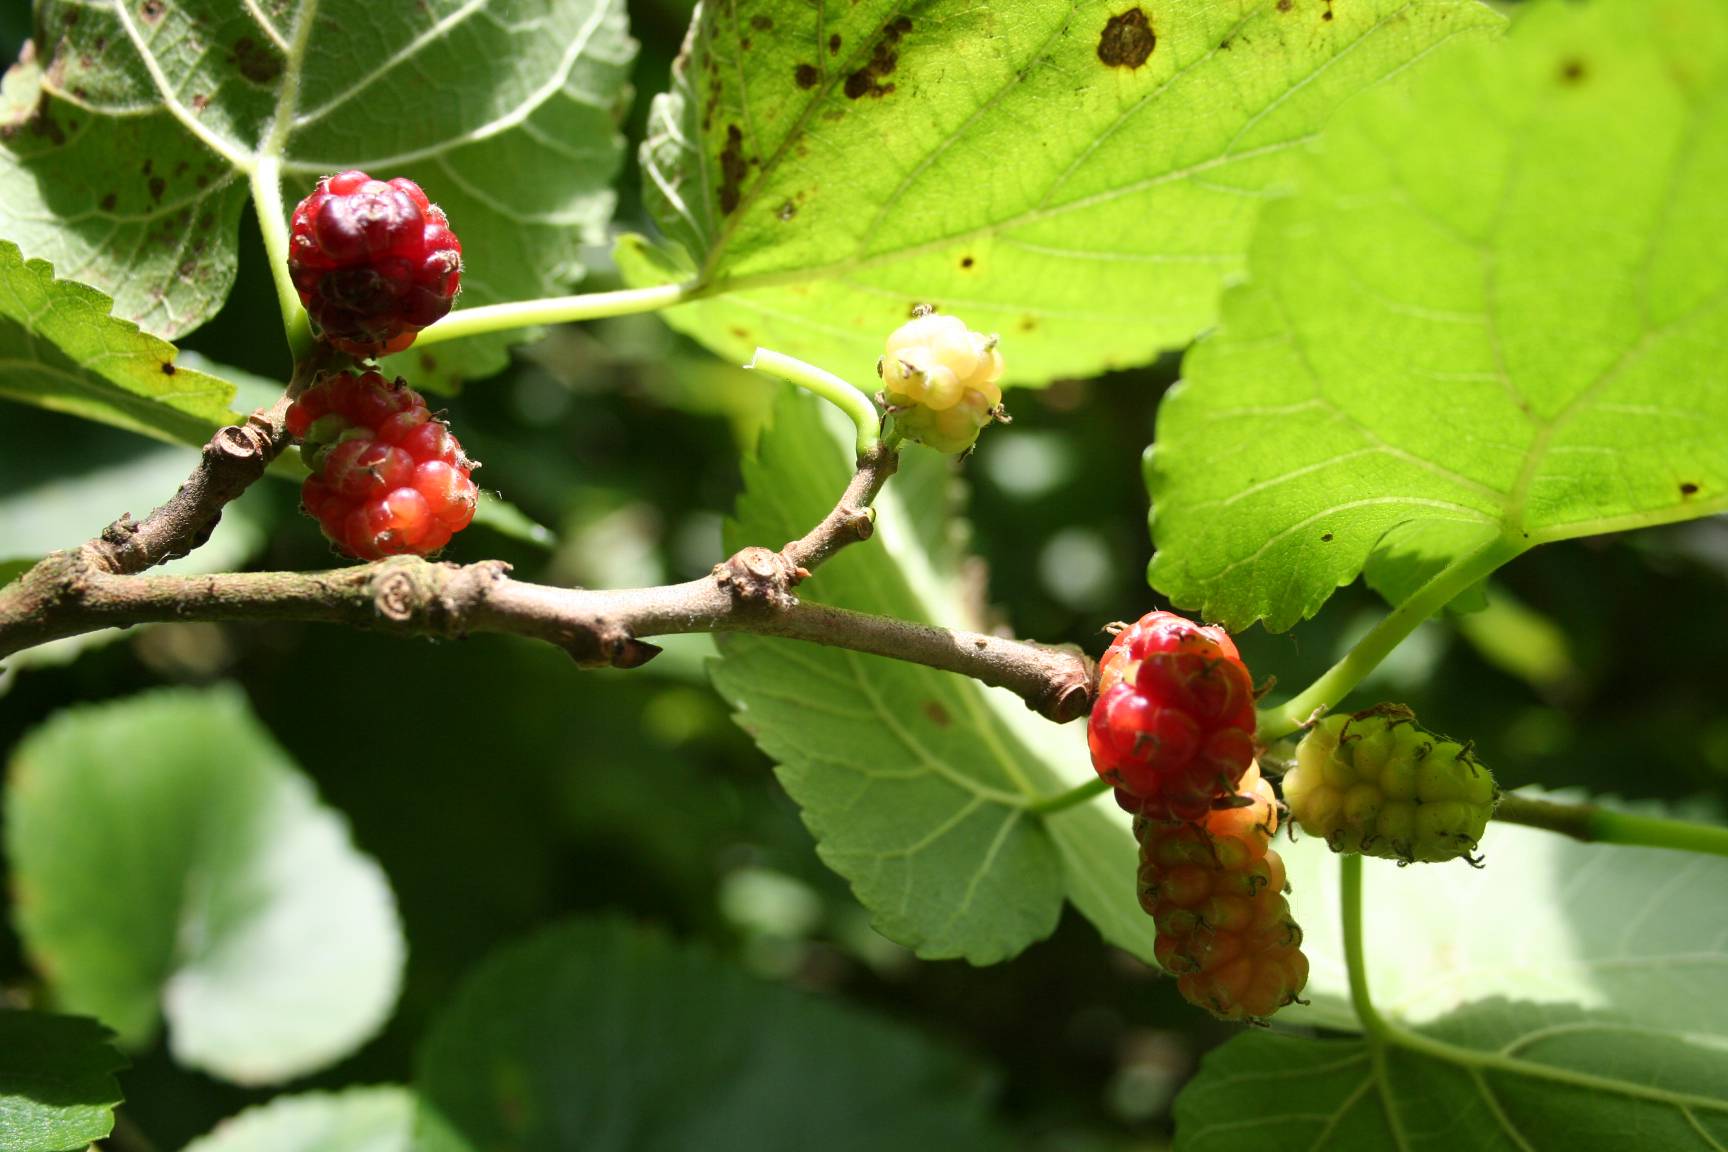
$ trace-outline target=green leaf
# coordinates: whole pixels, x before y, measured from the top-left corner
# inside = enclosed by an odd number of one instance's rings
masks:
[[[0,398],[22,401],[165,439],[202,444],[214,428],[231,422],[232,385],[204,373],[176,365],[174,346],[138,330],[135,324],[110,316],[110,298],[81,284],[55,277],[53,268],[39,260],[24,261],[17,246],[0,239]]]
[[[1400,868],[1381,860],[1364,860],[1366,950],[1376,1005],[1392,1020],[1429,1023],[1484,997],[1582,1007],[1640,1020],[1655,1031],[1728,1033],[1728,876],[1728,859],[1647,848],[1579,843],[1554,834],[1493,821],[1481,842],[1486,867],[1474,871],[1461,863]],[[1338,858],[1320,840],[1305,838],[1281,849],[1293,890],[1290,903],[1305,932],[1304,950],[1313,962],[1309,991],[1314,1009],[1286,1009],[1279,1018],[1351,1027],[1338,904]],[[1516,925],[1516,931],[1490,931],[1489,925]]]
[[[286,377],[278,378],[267,377],[233,365],[216,361],[194,350],[183,350],[176,363],[182,368],[190,368],[219,379],[233,387],[235,393],[232,404],[237,413],[247,413],[259,408],[268,408],[281,396],[287,382]]]
[[[846,1152],[893,1148],[936,1148],[958,1152],[1006,1147],[987,1119],[988,1084],[958,1059],[915,1034],[786,987],[761,982],[702,952],[617,922],[578,922],[551,929],[494,955],[465,986],[422,1048],[416,1085],[422,1102],[417,1146],[429,1152],[554,1148],[656,1152],[700,1148],[707,1152]]]
[[[1604,0],[1593,5],[1530,5],[1507,38],[1450,52],[1401,85],[1367,95],[1338,117],[1300,170],[1300,195],[1267,209],[1253,248],[1250,283],[1228,295],[1222,330],[1191,350],[1181,384],[1165,396],[1146,472],[1154,506],[1152,584],[1175,602],[1238,629],[1259,618],[1278,631],[1315,612],[1335,588],[1387,558],[1376,585],[1398,600],[1440,568],[1497,539],[1515,548],[1728,511],[1728,198],[1728,10],[1710,0]]]
[[[353,1088],[336,1094],[312,1093],[278,1098],[262,1106],[252,1108],[222,1122],[213,1132],[189,1144],[183,1152],[409,1152],[416,1104],[412,1093],[397,1087]]]
[[[1248,1032],[1207,1056],[1200,1074],[1176,1101],[1177,1152],[1261,1152],[1268,1147],[1375,1152],[1385,1149],[1488,1152],[1613,1152],[1630,1147],[1714,1152],[1728,1142],[1728,1055],[1721,1032],[1663,1032],[1634,1017],[1558,1005],[1545,1006],[1494,999],[1471,1007],[1418,1032],[1395,1030],[1378,1044],[1364,1040],[1324,1042],[1272,1033]]]
[[[149,1041],[165,1015],[171,1051],[181,1062],[242,1083],[270,1082],[313,1071],[347,1054],[374,1033],[387,1017],[397,995],[404,950],[393,897],[376,863],[353,848],[342,819],[318,801],[309,782],[261,728],[238,691],[168,691],[61,712],[30,734],[14,754],[5,797],[7,844],[16,891],[15,922],[31,958],[64,1008],[98,1017],[134,1047]]]
[[[720,637],[714,684],[738,712],[738,721],[776,762],[778,777],[800,807],[824,861],[848,880],[879,932],[929,958],[961,957],[980,964],[1005,960],[1054,930],[1065,894],[1114,942],[1150,959],[1153,927],[1135,903],[1136,850],[1126,819],[1107,798],[1044,819],[1026,810],[1033,798],[1054,795],[1092,777],[1080,725],[1057,728],[1030,713],[1019,698],[948,672],[801,642],[730,634]],[[847,608],[959,627],[975,625],[958,573],[961,559],[945,538],[951,460],[914,446],[877,502],[877,531],[870,542],[840,552],[800,589],[800,595]],[[778,547],[818,522],[847,483],[852,459],[850,425],[817,401],[786,388],[755,458],[745,465],[746,491],[727,530],[727,547],[757,544]]]
[[[1636,1147],[1712,1149],[1703,1132],[1728,1139],[1728,935],[1728,858],[1576,841],[1529,828],[1492,823],[1481,845],[1487,866],[1478,872],[1458,863],[1399,868],[1390,862],[1364,859],[1365,956],[1373,999],[1390,1030],[1377,1041],[1325,1042],[1262,1034],[1244,1035],[1211,1056],[1177,1105],[1179,1151],[1293,1146],[1336,1149],[1620,1149],[1634,1131]],[[1291,1024],[1353,1029],[1340,925],[1338,859],[1321,841],[1306,838],[1281,849],[1312,969],[1309,1006],[1284,1009],[1278,1019]]]
[[[0,1146],[11,1152],[75,1152],[108,1135],[113,1126],[113,1110],[124,1099],[113,1073],[127,1064],[111,1044],[111,1034],[94,1020],[0,1009]]]
[[[38,0],[34,58],[9,72],[0,114],[0,233],[115,296],[117,314],[170,339],[213,317],[234,282],[239,217],[252,172],[279,164],[289,204],[308,192],[317,177],[348,167],[415,179],[447,210],[464,244],[463,304],[474,305],[558,293],[580,274],[579,245],[600,240],[613,206],[610,184],[622,159],[617,124],[634,50],[618,0],[504,0],[373,6],[359,19],[349,6],[298,0],[237,4],[224,0],[152,0],[150,4]],[[471,375],[501,367],[505,337],[493,335],[410,356],[434,361],[417,378]]]
[[[1010,379],[1026,384],[1144,362],[1214,322],[1219,286],[1238,273],[1261,198],[1287,175],[1294,154],[1344,98],[1387,77],[1452,38],[1493,32],[1501,21],[1479,3],[1394,0],[1250,0],[1184,5],[1105,2],[986,4],[866,0],[848,5],[702,5],[668,92],[655,100],[642,156],[648,202],[668,238],[691,256],[710,299],[670,311],[670,320],[725,356],[742,361],[758,343],[840,371],[868,367],[914,303],[931,302],[1003,337]],[[641,286],[681,278],[631,244],[617,253],[625,277]]]
[[[548,528],[534,520],[516,506],[489,490],[482,489],[473,523],[490,529],[509,539],[545,550],[549,549],[556,543],[556,535]]]

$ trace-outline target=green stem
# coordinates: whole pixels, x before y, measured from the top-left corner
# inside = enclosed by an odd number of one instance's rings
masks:
[[[874,450],[881,440],[880,418],[874,403],[869,396],[844,379],[815,366],[774,351],[758,348],[746,368],[760,370],[804,388],[840,408],[852,421],[857,429],[857,455],[862,458]]]
[[[1083,804],[1113,787],[1107,780],[1099,777],[1060,793],[1030,801],[1026,806],[1026,811],[1040,815],[1051,815]]]
[[[260,153],[250,173],[251,195],[270,265],[292,358],[297,362],[310,351],[313,343],[308,318],[290,278],[288,268],[289,236],[280,183],[280,159],[274,155]]]
[[[1259,713],[1258,739],[1264,744],[1302,728],[1316,712],[1332,708],[1378,665],[1419,625],[1467,589],[1523,552],[1527,544],[1523,540],[1500,536],[1443,569],[1401,604],[1392,610],[1338,662],[1304,691],[1280,706]]]
[[[1340,855],[1340,893],[1343,939],[1351,1002],[1366,1034],[1384,1040],[1389,1027],[1372,1002],[1369,989],[1363,934],[1362,883],[1362,858],[1358,853]]]
[[[519,301],[457,310],[418,334],[416,346],[424,346],[492,332],[650,312],[672,306],[690,297],[694,290],[694,284],[685,283],[642,288]]]
[[[1728,856],[1728,828],[1672,819],[1635,815],[1591,804],[1566,804],[1510,793],[1501,797],[1494,815],[1495,820],[1551,831],[1585,842],[1646,846],[1681,851]]]

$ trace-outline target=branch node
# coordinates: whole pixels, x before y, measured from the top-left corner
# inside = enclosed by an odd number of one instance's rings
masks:
[[[105,527],[100,535],[100,540],[105,544],[117,549],[126,547],[139,530],[141,525],[129,513],[124,513],[116,520]]]
[[[424,602],[422,592],[412,575],[401,566],[381,570],[374,578],[371,589],[374,607],[380,617],[397,624],[407,624]]]
[[[798,602],[789,590],[810,573],[782,554],[766,547],[752,546],[740,550],[713,570],[713,578],[740,607],[757,606],[780,609],[790,608]]]
[[[501,560],[489,560],[477,562],[459,570],[469,572],[487,584],[493,584],[505,579],[513,569],[509,563]],[[457,568],[458,566],[448,564],[444,567]]]
[[[1094,701],[1093,689],[1090,683],[1070,683],[1054,688],[1050,693],[1044,706],[1036,709],[1056,724],[1065,724],[1086,715],[1090,710]]]
[[[663,650],[660,646],[625,635],[609,635],[602,640],[611,667],[622,669],[632,669],[640,667],[659,655]]]
[[[243,425],[230,425],[219,429],[205,445],[204,454],[211,459],[220,457],[231,463],[255,461],[266,462],[268,456],[273,454],[276,432],[263,412],[253,412]]]

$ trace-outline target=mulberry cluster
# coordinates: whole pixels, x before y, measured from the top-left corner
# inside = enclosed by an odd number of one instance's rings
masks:
[[[1139,900],[1156,925],[1156,957],[1175,976],[1183,998],[1226,1020],[1258,1020],[1297,1000],[1308,979],[1308,962],[1301,950],[1302,934],[1287,903],[1284,864],[1270,844],[1277,827],[1277,804],[1270,786],[1252,765],[1240,780],[1240,791],[1199,821],[1167,821],[1140,816],[1134,826],[1140,847]]]
[[[1156,921],[1156,958],[1177,980],[1183,997],[1226,1020],[1262,1019],[1297,999],[1306,983],[1309,964],[1300,949],[1302,937],[1285,897],[1285,869],[1270,843],[1278,825],[1277,800],[1254,762],[1255,698],[1251,677],[1227,632],[1157,610],[1117,634],[1100,664],[1100,691],[1089,722],[1088,736],[1094,769],[1115,786],[1117,803],[1135,814],[1134,832],[1140,847],[1139,894],[1142,907]]]
[[[412,344],[418,332],[447,314],[461,283],[461,246],[444,215],[414,182],[403,177],[381,182],[360,171],[345,171],[320,180],[312,194],[299,203],[291,217],[288,262],[290,277],[318,335],[338,349],[361,359],[397,353]]]
[[[478,491],[470,476],[476,466],[444,424],[432,418],[423,398],[401,380],[389,381],[377,372],[327,374],[304,392],[287,411],[286,428],[297,439],[311,473],[302,486],[302,504],[319,522],[326,537],[350,555],[367,561],[400,554],[428,555],[444,547],[475,515]]]
[[[1162,820],[1198,821],[1206,817],[1217,798],[1232,796],[1254,756],[1255,698],[1252,681],[1233,642],[1221,628],[1202,626],[1173,613],[1156,610],[1117,634],[1100,663],[1100,691],[1089,721],[1088,738],[1094,768],[1116,787],[1118,799],[1128,810]]]

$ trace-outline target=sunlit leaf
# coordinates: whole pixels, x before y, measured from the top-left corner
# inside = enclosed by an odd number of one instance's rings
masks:
[[[1210,1054],[1176,1104],[1177,1152],[1262,1152],[1269,1148],[1301,1148],[1317,1152],[1376,1152],[1393,1148],[1425,1152],[1468,1148],[1475,1152],[1612,1152],[1629,1147],[1716,1152],[1728,1138],[1728,1055],[1722,1035],[1662,1031],[1635,1017],[1494,999],[1479,1003],[1415,1032],[1395,1031],[1376,1047],[1366,1040],[1326,1041],[1250,1031]]]
[[[1255,242],[1249,284],[1228,295],[1221,331],[1188,354],[1182,383],[1164,398],[1147,469],[1153,504],[1153,585],[1177,603],[1239,628],[1259,618],[1278,631],[1309,615],[1378,553],[1390,558],[1374,583],[1399,599],[1447,563],[1502,539],[1515,548],[1728,511],[1728,197],[1728,10],[1709,0],[1606,0],[1592,5],[1530,5],[1506,39],[1464,46],[1343,111],[1298,171],[1299,195],[1269,208]]]
[[[311,1094],[281,1097],[223,1121],[214,1131],[186,1146],[185,1152],[409,1152],[415,1111],[414,1096],[402,1088],[384,1087],[347,1090],[337,1094]]]
[[[202,444],[213,429],[231,421],[232,386],[219,379],[176,363],[174,346],[138,330],[134,324],[110,316],[111,300],[93,289],[55,276],[55,270],[40,260],[25,261],[15,245],[0,240],[0,391],[0,397],[39,405],[166,439]]]
[[[1728,859],[1684,852],[1576,842],[1548,832],[1494,822],[1482,840],[1483,870],[1456,863],[1401,868],[1382,860],[1364,860],[1363,924],[1369,989],[1389,1029],[1381,1039],[1326,1042],[1263,1034],[1244,1035],[1210,1057],[1178,1102],[1178,1150],[1264,1149],[1270,1140],[1318,1150],[1464,1148],[1512,1152],[1637,1147],[1713,1150],[1728,1133],[1728,868]],[[1314,1004],[1281,1010],[1279,1021],[1356,1030],[1342,941],[1338,858],[1317,839],[1282,847],[1313,973],[1307,993]]]
[[[1640,1020],[1656,1030],[1728,1032],[1728,911],[1728,860],[1700,854],[1577,842],[1549,833],[1494,822],[1480,842],[1485,867],[1474,871],[1461,862],[1403,868],[1373,858],[1364,862],[1366,940],[1376,1002],[1392,1018],[1426,1024],[1488,995],[1547,1005],[1570,1005]],[[1282,847],[1293,889],[1291,904],[1304,929],[1317,1019],[1344,1025],[1350,1021],[1338,906],[1337,858],[1318,840],[1306,838]],[[1286,1009],[1292,1022],[1301,1020],[1308,1010]]]
[[[913,303],[933,302],[1005,337],[1010,379],[1032,383],[1146,361],[1214,322],[1219,287],[1238,272],[1261,198],[1288,175],[1292,158],[1341,101],[1452,39],[1493,32],[1500,20],[1482,4],[1431,0],[1243,0],[1133,4],[1102,0],[994,4],[868,0],[844,5],[704,4],[666,94],[656,98],[642,155],[648,201],[667,237],[685,251],[712,298],[670,312],[671,320],[729,358],[742,359],[759,343],[847,372],[866,369]],[[637,284],[683,279],[675,256],[649,257],[635,242],[619,248],[620,267]]]

